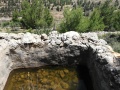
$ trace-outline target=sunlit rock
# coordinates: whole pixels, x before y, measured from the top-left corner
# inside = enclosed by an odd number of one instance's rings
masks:
[[[83,65],[87,66],[90,71],[90,75],[92,79],[93,83],[94,90],[118,90],[120,89],[120,85],[119,80],[120,82],[120,75],[119,77],[120,71],[120,64],[119,55],[112,51],[104,40],[98,38],[96,33],[82,33],[80,34],[74,31],[72,31],[61,34],[56,31],[54,31],[49,34],[50,36],[45,35],[47,34],[38,35],[29,33],[23,34],[25,33],[15,34],[0,33],[0,50],[1,54],[0,55],[0,90],[3,90],[4,87],[10,72],[15,69],[22,68],[28,68],[39,67],[47,65],[60,65],[65,66],[63,65],[69,66],[67,65],[72,66]],[[64,78],[64,74],[68,73],[70,72],[66,70],[59,75],[63,78]],[[65,89],[63,88],[68,88],[68,86],[65,82],[60,88]],[[44,78],[43,83],[45,83],[46,79],[45,80]],[[55,80],[56,82],[57,84],[57,80]],[[60,86],[58,84],[58,86],[56,88]],[[43,73],[38,73],[41,74]],[[67,79],[66,77],[65,80]]]

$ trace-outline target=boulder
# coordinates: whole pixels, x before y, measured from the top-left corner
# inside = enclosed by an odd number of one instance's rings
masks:
[[[96,33],[82,33],[80,34],[74,31],[72,31],[60,34],[56,31],[49,32],[49,36],[45,34],[40,35],[28,33],[21,33],[17,34],[11,33],[10,34],[6,33],[0,33],[0,84],[0,90],[4,90],[3,89],[6,83],[8,77],[11,71],[15,69],[22,68],[31,68],[44,66],[49,65],[72,66],[83,65],[87,67],[88,67],[89,71],[93,84],[94,90],[120,90],[120,63],[120,58],[117,52],[117,56],[115,53],[112,48],[108,45],[107,44],[105,40],[99,39]],[[65,77],[62,74],[61,77]]]

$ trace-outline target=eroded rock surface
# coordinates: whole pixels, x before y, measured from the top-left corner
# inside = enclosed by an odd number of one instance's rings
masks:
[[[27,68],[38,67],[48,65],[80,65],[78,64],[86,65],[89,69],[90,73],[93,83],[94,90],[120,90],[120,59],[112,53],[110,48],[104,40],[98,38],[96,33],[84,33],[80,34],[76,32],[73,31],[64,33],[65,34],[60,34],[56,31],[52,31],[54,32],[50,32],[49,36],[45,35],[46,34],[39,35],[28,33],[24,34],[24,33],[15,34],[11,33],[10,34],[6,33],[0,33],[0,83],[0,90],[3,90],[4,87],[10,72],[15,69],[20,68]]]

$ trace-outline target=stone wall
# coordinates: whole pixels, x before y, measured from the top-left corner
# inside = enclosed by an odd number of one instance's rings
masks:
[[[15,69],[20,68],[31,68],[43,66],[48,65],[66,65],[70,66],[75,65],[85,65],[88,67],[93,83],[94,90],[120,90],[120,62],[119,58],[115,56],[107,44],[104,40],[98,38],[96,33],[83,33],[79,34],[79,33],[73,31],[64,33],[65,34],[59,34],[58,32],[54,31],[49,33],[49,37],[45,34],[39,35],[28,33],[24,34],[24,33],[15,34],[11,33],[10,34],[6,33],[0,33],[0,83],[0,90],[3,90],[4,87],[10,72]]]

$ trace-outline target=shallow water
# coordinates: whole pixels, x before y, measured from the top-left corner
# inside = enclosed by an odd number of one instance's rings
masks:
[[[78,81],[76,69],[75,67],[68,67],[52,66],[49,66],[45,67],[30,69],[18,69],[11,72],[5,87],[4,90],[77,90],[78,85]]]

